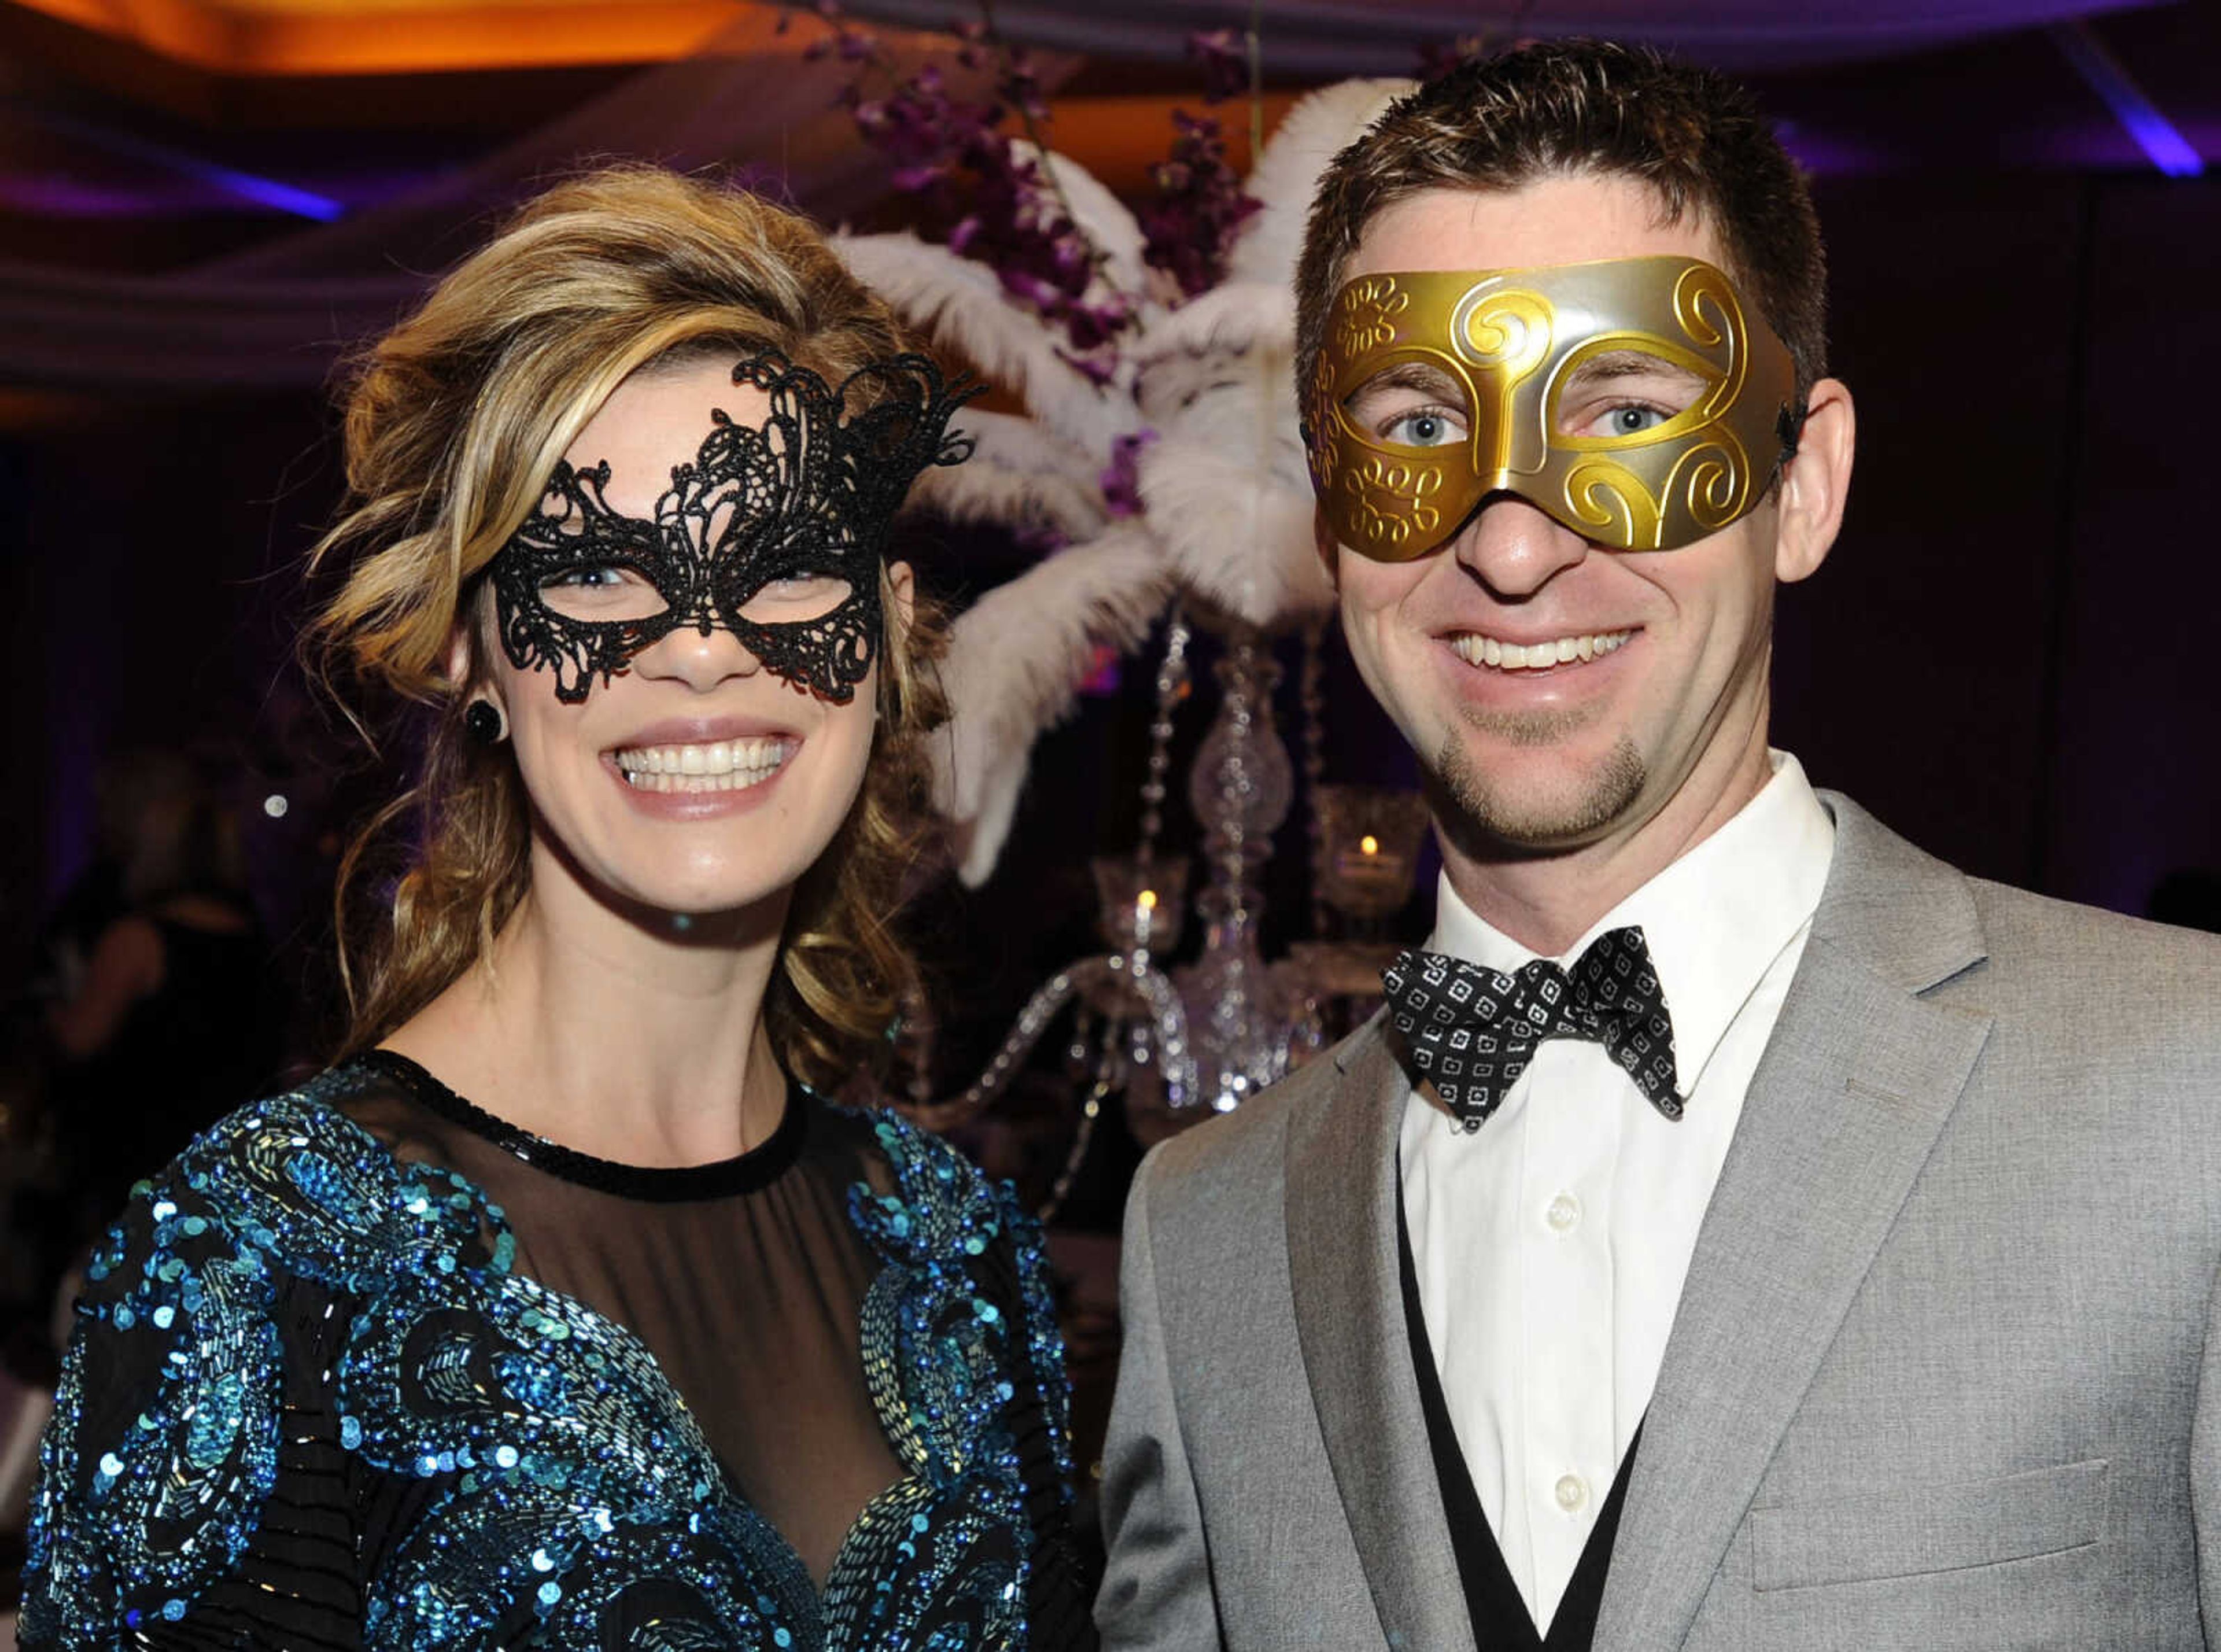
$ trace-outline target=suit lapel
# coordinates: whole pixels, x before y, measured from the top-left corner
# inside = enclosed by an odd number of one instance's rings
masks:
[[[1835,862],[1806,950],[1758,1070],[1700,1234],[1648,1416],[1593,1643],[1599,1652],[1679,1648],[1786,1429],[1968,1077],[1988,1033],[1988,1021],[1922,1001],[1919,993],[1983,957],[1980,930],[1964,877],[1896,838],[1844,800],[1828,797],[1838,829]]]
[[[1298,1336],[1327,1455],[1387,1643],[1398,1652],[1473,1652],[1474,1643],[1433,1465],[1401,1303],[1396,1249],[1397,1143],[1407,1083],[1375,1020],[1333,1053],[1342,1070],[1341,1084],[1321,1104],[1303,1108],[1289,1123],[1286,1171],[1287,1244]]]

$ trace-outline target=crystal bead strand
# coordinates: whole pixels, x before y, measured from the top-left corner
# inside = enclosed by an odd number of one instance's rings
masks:
[[[1168,612],[1166,648],[1156,675],[1149,749],[1142,794],[1143,807],[1136,853],[1136,865],[1146,888],[1153,876],[1169,768],[1173,713],[1187,686],[1186,650],[1192,633],[1183,607],[1176,600]],[[1130,983],[1147,996],[1152,963],[1148,916],[1142,913],[1135,925],[1133,946],[1125,961]],[[1151,1016],[1130,1023],[1129,1056],[1135,1065],[1148,1064],[1152,1042]],[[1176,1040],[1168,1054],[1167,1068],[1176,1068],[1184,1050]],[[1110,967],[1117,968],[1120,961],[1114,957]]]
[[[1094,1076],[1073,1140],[1047,1198],[1035,1213],[1036,1219],[1045,1225],[1051,1223],[1060,1211],[1089,1151],[1104,1101],[1125,1084],[1126,1070],[1119,1057],[1120,1023],[1115,1017],[1104,1020],[1096,1059]]]
[[[1144,805],[1136,855],[1137,867],[1151,867],[1162,823],[1161,813],[1169,766],[1173,713],[1187,684],[1186,650],[1192,634],[1184,610],[1176,603],[1169,612],[1166,649],[1155,679],[1155,703],[1150,732],[1150,749],[1142,796]]]
[[[1224,810],[1223,860],[1227,899],[1224,917],[1230,929],[1246,932],[1249,918],[1246,898],[1248,802],[1252,787],[1249,758],[1257,708],[1249,693],[1234,698],[1227,761],[1221,772],[1221,801]],[[1236,679],[1255,691],[1257,642],[1254,633],[1243,628],[1231,641]]]

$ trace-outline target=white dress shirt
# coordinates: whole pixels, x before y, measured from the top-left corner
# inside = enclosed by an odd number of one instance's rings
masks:
[[[1667,1121],[1596,1042],[1560,1038],[1543,1042],[1497,1112],[1476,1132],[1464,1132],[1439,1105],[1414,1092],[1400,1127],[1400,1173],[1419,1293],[1449,1417],[1491,1530],[1536,1625],[1547,1631],[1626,1450],[1649,1406],[1698,1235],[1755,1069],[1805,946],[1832,856],[1835,829],[1794,757],[1775,751],[1773,778],[1742,810],[1600,919],[1558,962],[1569,966],[1598,935],[1630,924],[1642,927],[1672,1020],[1685,1117]],[[1466,907],[1443,877],[1430,948],[1508,973],[1537,957]]]

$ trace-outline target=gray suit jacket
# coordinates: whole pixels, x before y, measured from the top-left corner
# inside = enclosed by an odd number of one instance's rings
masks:
[[[1600,1652],[1660,1649],[2192,1648],[2221,1641],[2221,1348],[2212,1333],[2221,1239],[2221,944],[1967,879],[1830,794],[1839,836],[1824,898],[1705,1220],[1642,1436],[1596,1632]],[[1396,1142],[1405,1081],[1377,1021],[1254,1103],[1161,1146],[1145,1164],[1130,1201],[1123,1268],[1126,1341],[1103,1497],[1111,1556],[1098,1614],[1110,1649],[1473,1649],[1411,1364],[1395,1262]]]

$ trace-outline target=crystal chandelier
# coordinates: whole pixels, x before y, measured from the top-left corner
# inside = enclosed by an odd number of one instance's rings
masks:
[[[1075,1026],[1067,1049],[1087,1074],[1079,1133],[1049,1202],[1054,1211],[1086,1149],[1104,1102],[1123,1092],[1131,1115],[1163,1117],[1171,1126],[1233,1109],[1304,1061],[1380,992],[1377,970],[1393,949],[1370,937],[1409,899],[1426,813],[1416,792],[1323,784],[1317,631],[1307,637],[1304,691],[1315,930],[1336,919],[1340,937],[1298,942],[1286,957],[1267,963],[1259,945],[1264,867],[1295,799],[1295,770],[1272,712],[1280,668],[1261,632],[1236,622],[1220,623],[1217,712],[1187,771],[1187,795],[1201,829],[1202,880],[1192,903],[1203,926],[1202,948],[1193,961],[1167,971],[1160,961],[1179,946],[1188,903],[1189,860],[1165,854],[1161,842],[1174,713],[1190,681],[1191,618],[1176,605],[1157,672],[1138,843],[1131,853],[1092,860],[1104,952],[1071,962],[1035,989],[983,1072],[957,1098],[923,1109],[941,1124],[985,1108],[1006,1090],[1055,1021],[1070,1010]],[[911,1087],[915,1102],[929,1094],[922,1073]]]

